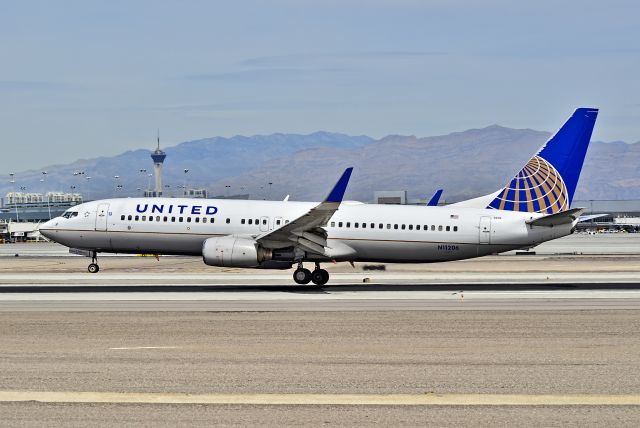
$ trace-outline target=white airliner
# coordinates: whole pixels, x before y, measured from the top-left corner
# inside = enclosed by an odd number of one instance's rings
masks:
[[[163,198],[132,198],[99,200],[78,205],[41,226],[40,231],[47,238],[72,248],[88,251],[92,257],[88,272],[98,273],[97,254],[102,252],[115,253],[143,253],[202,256],[205,264],[214,266],[273,269],[288,269],[297,264],[293,277],[297,284],[326,284],[330,275],[319,266],[321,262],[369,262],[424,263],[458,260],[535,246],[543,242],[571,234],[582,210],[570,207],[598,112],[597,109],[579,108],[506,186],[490,195],[442,207],[377,205],[342,201],[353,168],[346,169],[325,200],[319,203],[283,201],[215,200]],[[315,269],[311,271],[303,267],[303,262],[315,262]],[[472,178],[474,171],[458,171]]]

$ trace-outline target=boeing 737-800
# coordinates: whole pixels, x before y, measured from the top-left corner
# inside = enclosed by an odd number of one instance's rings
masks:
[[[489,195],[442,207],[377,205],[342,201],[353,169],[347,168],[325,200],[319,203],[281,201],[213,200],[171,198],[133,198],[100,200],[81,204],[70,209],[61,216],[42,225],[40,232],[48,238],[69,247],[89,251],[93,259],[87,270],[98,273],[97,254],[102,252],[117,253],[144,253],[201,256],[207,265],[245,268],[288,269],[297,264],[293,277],[298,284],[326,284],[330,276],[319,264],[323,262],[360,262],[427,263],[465,259],[524,248],[531,248],[543,242],[571,234],[582,210],[570,208],[597,115],[598,109],[579,108],[529,161],[505,187]],[[315,262],[315,269],[311,271],[303,267],[303,262]]]

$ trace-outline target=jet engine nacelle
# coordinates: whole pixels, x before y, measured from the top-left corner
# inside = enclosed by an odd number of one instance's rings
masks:
[[[202,251],[204,263],[211,266],[230,267],[244,267],[248,268],[255,267],[259,267],[263,262],[271,260],[271,251],[263,248],[254,240],[246,238],[241,238],[233,236],[225,236],[223,237],[209,238],[204,241]]]

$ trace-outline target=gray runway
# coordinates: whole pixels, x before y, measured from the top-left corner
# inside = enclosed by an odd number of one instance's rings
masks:
[[[640,309],[640,283],[605,283],[511,284],[463,283],[457,284],[356,284],[319,287],[282,285],[232,285],[222,286],[113,284],[108,286],[77,285],[63,286],[54,284],[38,285],[6,284],[0,287],[0,311],[250,311],[374,311],[493,310],[535,310]]]

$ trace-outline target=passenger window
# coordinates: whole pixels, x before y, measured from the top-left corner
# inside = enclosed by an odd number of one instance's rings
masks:
[[[215,223],[215,218],[211,218],[210,221],[210,223],[213,223],[211,224]]]
[[[245,219],[241,219],[241,224],[244,225],[245,223]]]
[[[289,222],[289,220],[285,220],[285,224],[288,224]]]
[[[416,230],[420,230],[420,225],[416,225]]]
[[[435,225],[431,225],[431,231],[435,231]]]
[[[167,222],[168,221],[168,217],[166,216],[164,216],[163,219],[164,222]]]
[[[161,217],[160,216],[156,216],[156,221],[159,222],[161,221]],[[151,216],[150,217],[151,219]],[[165,219],[166,221],[166,218]]]
[[[354,223],[354,228],[358,228],[359,227],[359,223],[357,222]]]
[[[279,218],[277,221],[276,219],[276,224],[279,225],[281,225],[281,221]]]
[[[409,225],[408,228],[409,230],[413,230],[413,225]]]
[[[343,226],[343,222],[338,222],[338,227],[342,228]]]
[[[397,230],[398,228],[398,224],[394,224],[394,229]]]
[[[183,222],[184,218],[182,217],[180,217],[178,218],[179,222]]]
[[[366,228],[367,226],[367,224],[363,222],[362,224],[362,228]]]
[[[188,223],[191,223],[191,217],[187,217],[186,219]]]
[[[230,220],[231,222],[230,218],[227,218],[226,220],[226,224],[230,224]]]
[[[261,224],[259,222],[259,219],[255,219],[255,224],[257,225]]]
[[[391,224],[387,224],[387,229],[391,229]]]
[[[199,223],[200,222],[200,218],[196,217],[195,220],[196,223]]]
[[[202,219],[202,223],[207,223],[207,218],[205,217],[203,218]]]
[[[267,220],[265,219],[263,219],[262,223],[263,225],[267,225]]]
[[[253,220],[252,219],[248,219],[248,224],[251,225],[253,224]]]
[[[438,231],[442,231],[442,225],[439,225],[438,227]]]
[[[450,226],[446,226],[446,231],[450,231]]]
[[[137,215],[134,217],[134,221],[139,221],[139,216]]]
[[[175,222],[176,221],[176,217],[171,217],[171,222]]]
[[[131,221],[132,219],[132,215],[128,215],[128,220]]]
[[[379,225],[379,229],[383,229],[384,226],[381,222]]]
[[[125,220],[125,215],[121,215],[121,220],[125,221],[123,220]]]
[[[454,226],[453,229],[454,232],[457,232],[458,230],[458,226]]]
[[[146,216],[142,216],[141,219],[142,221],[146,221]]]
[[[350,222],[346,222],[346,227],[349,228],[351,223]]]
[[[375,223],[371,223],[370,226],[370,228],[375,229]]]
[[[331,222],[331,227],[335,227],[335,222]]]
[[[424,225],[423,228],[424,231],[428,231],[428,225]]]

